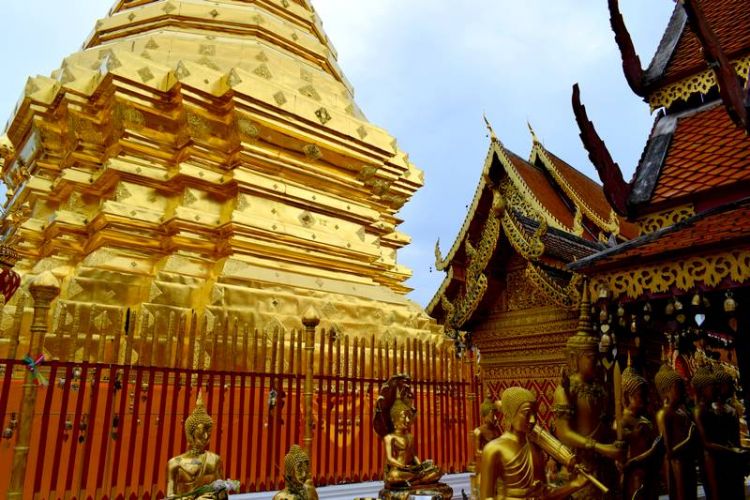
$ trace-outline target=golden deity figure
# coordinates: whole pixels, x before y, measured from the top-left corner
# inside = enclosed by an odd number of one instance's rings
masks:
[[[717,392],[718,381],[715,373],[708,367],[700,367],[695,373],[691,381],[696,395],[696,405],[693,411],[694,419],[703,449],[703,481],[708,499],[743,499],[745,494],[744,473],[744,466],[747,460],[747,451],[739,447],[739,427],[736,420],[725,412]]]
[[[480,414],[482,421],[481,425],[477,427],[473,430],[477,471],[480,467],[480,462],[483,449],[486,444],[500,436],[502,432],[498,422],[498,409],[495,401],[487,397],[480,406]]]
[[[479,500],[498,499],[542,499],[549,500],[566,498],[586,485],[588,479],[580,474],[567,485],[554,488],[545,483],[544,451],[539,445],[539,441],[533,439],[532,431],[536,424],[537,401],[532,391],[519,387],[510,387],[503,392],[502,397],[503,427],[505,431],[501,436],[491,441],[484,447],[481,458]]]
[[[609,393],[605,387],[598,365],[598,339],[592,335],[587,287],[585,284],[581,300],[578,330],[567,342],[567,369],[563,370],[562,379],[555,391],[553,399],[553,411],[556,421],[555,435],[566,445],[574,450],[580,464],[605,484],[613,484],[616,480],[616,470],[613,462],[622,458],[624,449],[614,441]],[[603,498],[603,492],[590,485],[575,495],[575,498]]]
[[[304,449],[295,444],[290,449],[284,459],[284,474],[285,488],[274,495],[273,500],[318,500],[318,495],[313,483],[311,475],[311,471],[310,460]]]
[[[659,471],[663,453],[663,444],[652,421],[647,416],[649,386],[647,380],[634,371],[630,365],[630,358],[628,358],[628,366],[623,373],[622,384],[622,391],[625,407],[622,413],[621,423],[622,427],[622,438],[626,445],[627,452],[622,472],[622,484],[623,498],[628,499],[636,498],[646,500],[658,499],[659,495]]]
[[[663,400],[663,404],[656,416],[657,427],[665,446],[664,472],[670,499],[675,500],[695,499],[697,495],[696,450],[694,435],[695,426],[685,406],[685,383],[678,373],[665,362],[655,377],[655,385],[660,396]]]
[[[386,457],[385,463],[384,488],[379,494],[382,499],[406,500],[410,495],[421,495],[440,496],[446,500],[452,498],[452,488],[438,481],[442,475],[441,469],[430,460],[420,460],[416,453],[416,445],[410,429],[417,412],[412,403],[413,397],[410,377],[402,373],[391,377],[380,389],[380,394],[376,403],[376,411],[373,424],[375,431],[383,438]]]
[[[196,405],[191,415],[187,417],[184,424],[189,450],[184,453],[169,460],[167,466],[167,498],[179,498],[204,500],[226,498],[226,493],[222,491],[215,492],[210,486],[215,482],[223,479],[223,465],[219,455],[207,450],[213,426],[213,421],[207,413],[199,391],[197,398]]]

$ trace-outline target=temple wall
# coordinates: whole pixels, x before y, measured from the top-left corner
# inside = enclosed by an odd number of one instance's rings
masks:
[[[473,341],[480,351],[481,376],[485,393],[495,399],[499,399],[504,389],[511,386],[520,386],[530,389],[537,395],[539,402],[538,416],[548,427],[551,422],[551,410],[553,394],[560,378],[561,369],[565,363],[565,344],[569,336],[575,332],[578,316],[576,312],[550,303],[537,292],[530,283],[514,280],[513,273],[509,273],[509,293],[503,292],[499,294],[495,305],[486,318],[472,330]]]

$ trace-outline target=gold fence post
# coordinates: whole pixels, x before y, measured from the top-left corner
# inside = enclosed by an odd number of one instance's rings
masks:
[[[304,418],[305,424],[303,440],[303,447],[309,458],[312,457],[312,441],[313,419],[312,411],[313,401],[313,382],[314,360],[314,335],[316,326],[319,324],[320,320],[315,310],[312,306],[303,315],[302,322],[305,328],[305,349],[307,353],[304,369],[305,373],[304,396]]]
[[[34,373],[27,369],[23,386],[23,398],[18,414],[19,426],[16,445],[14,450],[10,481],[7,499],[22,499],[25,475],[37,392],[34,382]],[[42,353],[46,333],[48,329],[48,313],[52,302],[60,292],[60,283],[50,271],[46,271],[35,278],[29,286],[29,290],[34,300],[34,312],[31,328],[31,337],[29,354],[34,357]]]
[[[467,415],[468,426],[467,424],[469,452],[467,466],[468,472],[476,472],[476,466],[474,429],[473,425],[479,425],[477,417],[474,412],[477,395],[475,391],[476,387],[474,381],[472,366],[473,358],[470,350],[464,351],[463,359],[464,369],[463,371],[465,380],[467,384],[467,392],[468,408]]]

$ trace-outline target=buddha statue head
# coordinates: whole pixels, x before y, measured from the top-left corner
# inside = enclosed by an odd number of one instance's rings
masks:
[[[412,420],[414,415],[413,408],[402,400],[397,398],[390,409],[390,417],[395,431],[407,431],[411,426]]]
[[[306,498],[304,485],[311,477],[310,459],[302,448],[296,444],[291,446],[289,451],[284,458],[284,472],[285,488],[291,493],[301,498]]]
[[[715,373],[715,377],[719,395],[722,400],[726,400],[733,397],[735,393],[735,381],[733,376],[726,370],[720,367]]]
[[[208,414],[202,400],[201,392],[199,391],[196,402],[196,405],[191,415],[187,417],[184,424],[187,441],[193,453],[199,454],[205,451],[209,443],[213,424],[211,417]]]
[[[588,286],[584,282],[583,292],[581,297],[579,321],[578,325],[577,332],[569,338],[566,344],[566,350],[568,365],[571,374],[578,374],[584,382],[590,382],[595,378],[598,358],[599,346],[599,340],[594,336],[589,312],[590,304],[588,296]]]
[[[696,370],[696,371],[691,380],[691,383],[695,391],[695,393],[698,399],[709,403],[713,401],[715,393],[716,381],[715,373],[708,367],[704,366]]]
[[[535,423],[537,400],[534,394],[530,391],[521,387],[509,387],[503,391],[501,399],[501,404],[503,415],[503,428],[507,430],[512,429],[517,432],[521,432],[525,433],[529,432]]]
[[[489,397],[487,397],[480,406],[480,413],[481,419],[483,424],[488,425],[495,425],[497,422],[497,410],[494,401]]]
[[[660,396],[667,403],[680,403],[684,398],[685,394],[684,381],[676,371],[665,362],[655,376],[655,385]]]
[[[648,383],[646,379],[636,373],[623,374],[622,384],[623,394],[625,401],[625,405],[634,411],[640,411],[645,410],[648,403]]]

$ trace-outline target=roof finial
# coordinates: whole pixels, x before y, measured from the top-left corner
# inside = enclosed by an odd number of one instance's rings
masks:
[[[528,120],[527,121],[527,125],[531,135],[533,144],[541,144],[532,126]]]
[[[500,142],[493,129],[485,113],[483,113],[483,118],[485,122],[487,128],[490,134],[490,140],[496,142]]]

